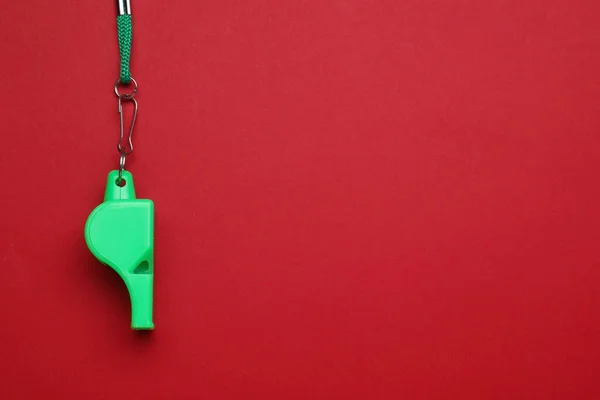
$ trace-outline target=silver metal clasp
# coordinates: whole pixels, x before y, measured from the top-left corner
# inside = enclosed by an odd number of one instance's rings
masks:
[[[114,87],[115,92],[118,98],[118,110],[120,122],[120,130],[119,141],[117,147],[120,156],[119,163],[119,176],[117,184],[121,184],[123,171],[125,170],[125,164],[126,156],[133,152],[133,145],[132,138],[138,112],[138,103],[134,96],[137,92],[138,88],[137,82],[132,77],[131,80],[134,86],[131,93],[122,93],[118,90],[121,83],[120,79],[117,80]],[[133,103],[133,113],[129,130],[127,136],[125,136],[125,132],[123,110],[123,102],[129,102]]]
[[[118,8],[119,15],[131,15],[131,9],[130,0],[117,0]]]

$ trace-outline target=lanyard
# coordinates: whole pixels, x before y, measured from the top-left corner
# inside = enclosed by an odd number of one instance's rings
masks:
[[[119,154],[119,172],[118,183],[123,185],[123,173],[125,169],[125,165],[126,157],[133,152],[133,146],[132,137],[138,111],[138,103],[135,97],[138,90],[138,83],[132,78],[130,70],[131,45],[132,41],[132,26],[131,7],[130,0],[117,0],[118,7],[117,28],[120,57],[120,76],[115,83],[114,90],[118,98],[118,110],[120,118],[120,135],[117,147]],[[127,137],[124,135],[123,102],[131,102],[133,105],[133,113],[131,125]],[[129,85],[131,82],[134,86],[130,93],[121,93],[118,88],[122,85]]]
[[[129,84],[131,79],[130,66],[131,45],[132,39],[132,24],[130,0],[118,0],[118,6],[117,27],[120,55],[121,59],[120,80],[123,84]]]

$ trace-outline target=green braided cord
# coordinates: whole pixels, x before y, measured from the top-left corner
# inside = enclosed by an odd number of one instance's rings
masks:
[[[120,66],[120,79],[123,84],[127,84],[131,81],[130,64],[130,60],[132,36],[132,22],[131,15],[120,15],[117,17],[118,37],[121,61]]]

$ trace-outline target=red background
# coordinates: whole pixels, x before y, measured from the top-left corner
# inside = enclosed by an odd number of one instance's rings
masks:
[[[600,399],[600,210],[600,24],[600,2],[577,0],[476,0],[133,1],[134,39],[132,72],[139,83],[140,114],[128,167],[134,173],[138,195],[156,201],[155,332],[146,335],[131,332],[128,293],[115,273],[99,264],[86,248],[82,229],[89,213],[102,199],[107,171],[117,166],[118,113],[112,86],[119,73],[114,1],[3,1],[0,10],[0,108],[2,116],[0,223],[0,398],[123,399]]]

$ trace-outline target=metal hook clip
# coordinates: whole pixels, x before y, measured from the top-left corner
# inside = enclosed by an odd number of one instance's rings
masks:
[[[120,154],[130,155],[133,151],[132,137],[138,111],[138,105],[137,100],[133,97],[119,96],[118,101],[118,111],[120,115],[120,135],[119,142],[117,148]],[[131,125],[129,129],[127,141],[127,145],[123,147],[124,133],[124,127],[123,108],[122,101],[128,101],[133,103],[134,107]]]
[[[138,87],[137,83],[132,77],[131,80],[134,85],[132,93],[120,93],[119,88],[121,81],[120,79],[117,80],[114,87],[115,93],[118,98],[118,110],[120,122],[120,134],[117,149],[120,155],[118,184],[122,184],[122,175],[125,168],[125,162],[126,156],[132,153],[134,148],[132,140],[133,131],[135,126],[138,110],[138,103],[134,96],[137,93]],[[124,142],[125,133],[123,111],[123,102],[133,102],[133,114],[127,138],[127,142]]]
[[[132,96],[119,96],[118,101],[118,111],[120,115],[120,139],[117,148],[120,154],[119,169],[119,175],[117,181],[117,185],[121,186],[123,183],[122,175],[125,168],[125,164],[126,156],[133,152],[132,136],[137,116],[138,106],[137,100]],[[132,120],[128,135],[127,144],[123,147],[124,132],[123,109],[122,104],[123,100],[133,102],[134,108]]]

